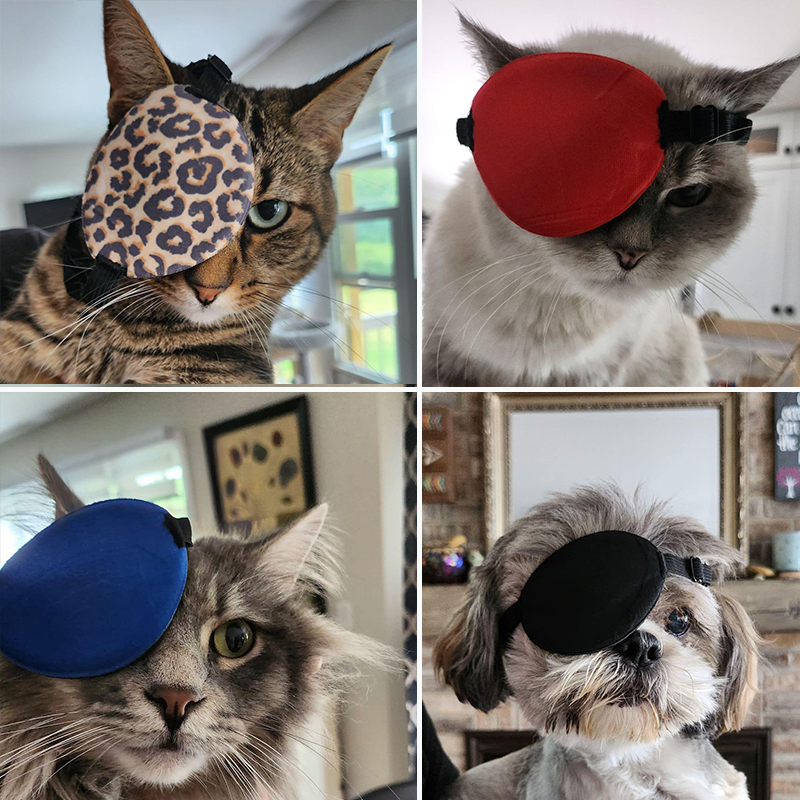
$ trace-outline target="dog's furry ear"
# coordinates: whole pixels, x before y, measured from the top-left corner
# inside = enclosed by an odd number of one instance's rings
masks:
[[[503,665],[499,628],[499,596],[492,572],[484,566],[477,569],[469,586],[467,599],[451,620],[436,645],[433,652],[434,668],[439,678],[452,688],[460,701],[468,703],[483,712],[489,712],[507,698],[510,692]]]
[[[720,709],[716,734],[740,730],[744,725],[749,708],[758,690],[757,680],[758,662],[758,646],[762,641],[744,608],[735,600],[721,593],[715,593],[722,615],[723,631],[722,654],[719,674],[725,679],[720,700]]]

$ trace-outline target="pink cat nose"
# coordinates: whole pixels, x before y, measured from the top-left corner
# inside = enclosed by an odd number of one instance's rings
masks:
[[[614,249],[618,261],[623,270],[628,271],[632,270],[642,258],[646,255],[648,251]]]
[[[181,726],[189,712],[202,702],[203,698],[193,691],[167,686],[155,686],[145,693],[149,700],[158,707],[170,732],[174,734]]]

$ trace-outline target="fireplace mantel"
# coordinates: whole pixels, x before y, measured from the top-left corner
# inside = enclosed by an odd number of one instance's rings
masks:
[[[800,580],[795,581],[776,579],[766,580],[744,580],[730,581],[719,586],[718,590],[739,601],[745,608],[760,632],[771,632],[800,630]],[[437,638],[449,618],[466,598],[466,584],[451,585],[423,585],[422,590],[423,637],[428,638]]]

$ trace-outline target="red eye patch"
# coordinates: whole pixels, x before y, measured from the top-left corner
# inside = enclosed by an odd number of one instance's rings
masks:
[[[475,95],[469,118],[458,121],[458,140],[471,147],[480,176],[498,207],[517,225],[533,233],[551,237],[568,237],[599,227],[625,211],[643,194],[662,166],[665,146],[678,141],[708,144],[718,141],[746,143],[752,123],[741,115],[711,107],[696,106],[688,111],[670,111],[662,88],[645,73],[624,62],[598,55],[575,53],[545,53],[516,59],[493,74]]]

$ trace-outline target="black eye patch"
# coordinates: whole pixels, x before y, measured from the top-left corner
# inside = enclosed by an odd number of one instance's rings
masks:
[[[711,584],[711,568],[696,557],[685,558],[661,551],[643,537],[625,531],[601,531],[574,540],[551,554],[531,575],[523,588],[517,601],[500,618],[500,631],[503,644],[507,645],[517,625],[521,624],[528,638],[543,650],[562,655],[578,655],[598,652],[623,640],[642,623],[656,604],[668,572],[707,586]]]

